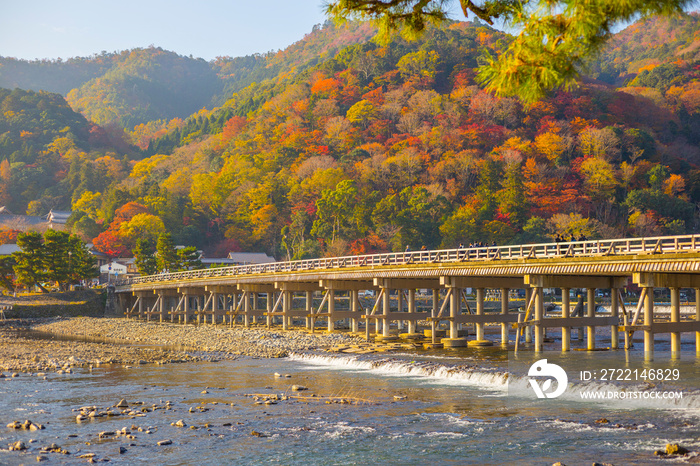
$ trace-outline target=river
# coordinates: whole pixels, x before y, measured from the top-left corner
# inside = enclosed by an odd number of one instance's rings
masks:
[[[700,450],[700,370],[693,339],[683,339],[681,360],[672,362],[661,341],[653,362],[644,362],[638,343],[634,351],[571,352],[563,356],[552,342],[544,353],[536,354],[525,349],[518,355],[496,348],[406,352],[388,355],[333,355],[325,353],[298,353],[284,359],[258,359],[247,357],[226,361],[126,367],[111,365],[77,369],[71,374],[22,375],[0,379],[0,410],[2,422],[30,420],[46,428],[36,431],[0,429],[0,446],[23,441],[28,451],[0,451],[0,464],[34,463],[40,454],[51,464],[73,463],[106,459],[112,464],[321,464],[552,464],[559,461],[567,465],[590,464],[596,461],[619,465],[646,464],[662,461],[653,452],[675,442],[693,450]],[[567,392],[556,398],[538,399],[529,387],[528,368],[543,358],[562,367],[568,375]],[[605,394],[662,391],[682,393],[681,399],[581,399],[581,391]],[[114,406],[123,398],[140,416],[106,416],[76,422],[79,407],[95,406],[98,412],[121,412]],[[637,380],[593,380],[592,374],[612,369],[637,369]],[[644,369],[662,369],[663,382],[638,379]],[[71,454],[42,453],[40,449],[54,443]],[[268,404],[258,395],[274,395],[279,399]],[[306,386],[309,390],[293,391],[292,385]],[[184,428],[172,425],[183,420]]]

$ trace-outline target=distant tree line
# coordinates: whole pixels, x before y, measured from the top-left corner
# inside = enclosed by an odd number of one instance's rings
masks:
[[[164,233],[159,236],[155,245],[150,240],[143,238],[139,239],[133,251],[135,256],[135,262],[138,272],[142,275],[152,275],[158,272],[172,272],[190,270],[202,268],[202,264],[200,259],[200,255],[196,247],[190,246],[178,249],[176,248],[170,233]]]

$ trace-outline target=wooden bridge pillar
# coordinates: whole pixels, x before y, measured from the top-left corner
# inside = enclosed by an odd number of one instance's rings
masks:
[[[411,316],[416,313],[416,301],[415,297],[416,291],[415,289],[408,289],[408,312]],[[412,334],[416,333],[416,322],[413,318],[408,321],[408,329],[407,333]]]
[[[510,288],[501,288],[501,314],[505,316],[509,314],[509,296]],[[509,324],[506,322],[501,322],[501,342],[502,346],[507,346],[509,342]]]
[[[484,316],[484,288],[480,287],[476,289],[476,316]],[[476,322],[475,325],[476,340],[480,341],[484,340],[484,322]]]
[[[543,288],[542,286],[536,286],[533,290],[535,302],[534,303],[534,318],[535,322],[534,329],[535,336],[534,349],[537,352],[543,352],[544,332],[544,311]]]
[[[275,293],[271,291],[266,293],[266,324],[267,328],[270,328],[273,320],[273,316],[272,316],[275,297]]]
[[[389,324],[390,312],[390,295],[391,289],[382,287],[384,292],[382,296],[383,298],[382,305],[383,319],[381,322],[382,336],[386,338],[386,337],[390,337],[390,328]],[[379,324],[379,321],[376,323]],[[379,332],[379,330],[376,331]]]
[[[328,292],[328,313],[327,330],[330,334],[334,331],[335,327],[334,323],[335,311],[335,290],[331,288]]]
[[[354,289],[350,291],[350,298],[351,302],[350,305],[350,309],[351,313],[355,316],[359,314],[359,290]],[[349,320],[351,320],[351,332],[356,333],[359,331],[359,317],[353,317]]]
[[[247,290],[243,290],[241,298],[243,301],[243,313],[244,327],[249,328],[251,323],[251,319],[250,292]],[[268,315],[268,328],[270,324],[269,320],[270,317]]]
[[[458,316],[461,315],[461,295],[462,289],[454,286],[451,288],[452,292],[450,296],[450,318],[449,329],[450,339],[455,339],[459,338],[459,329]]]
[[[145,294],[144,294],[139,301],[137,318],[142,319],[144,315],[144,302],[146,298]]]
[[[283,307],[282,312],[283,313],[282,318],[282,330],[288,330],[290,321],[291,320],[290,313],[292,306],[292,292],[288,290],[281,291],[283,295],[282,302]]]
[[[654,347],[654,343],[653,322],[654,318],[653,314],[654,304],[654,286],[649,286],[645,297],[644,308],[644,324],[646,328],[644,331],[644,346],[645,358],[650,360],[653,359]]]
[[[700,288],[694,288],[695,292],[695,302],[696,308],[695,321],[700,323]],[[696,352],[700,357],[700,330],[698,330],[695,335],[696,339]]]
[[[610,292],[611,300],[611,316],[619,318],[619,309],[620,305],[619,300],[619,288],[611,288]],[[611,349],[619,349],[619,340],[618,325],[613,325],[610,327],[611,331]]]
[[[670,319],[671,323],[680,323],[680,288],[676,287],[670,287],[671,308]],[[671,358],[676,359],[680,358],[681,342],[681,332],[675,331],[671,333]]]
[[[595,317],[595,311],[596,307],[595,298],[595,288],[587,288],[587,317],[591,318]],[[594,350],[596,346],[595,339],[595,332],[596,334],[595,326],[591,325],[587,327],[587,350]]]
[[[562,318],[567,320],[570,316],[570,288],[566,287],[561,289],[562,295]],[[562,352],[566,352],[570,351],[571,330],[571,326],[563,326],[561,329]]]
[[[432,344],[437,344],[436,339],[437,322],[436,318],[438,314],[439,310],[440,288],[432,288],[432,297],[431,320],[431,340]]]
[[[166,306],[168,298],[168,294],[163,291],[158,294],[159,298],[159,309],[158,307],[159,315],[159,322],[164,322],[167,314],[167,308]],[[150,314],[148,318],[150,321]]]
[[[526,343],[531,343],[532,341],[532,327],[528,326],[524,328],[525,334],[525,339]],[[527,287],[525,290],[525,300],[526,304],[531,302],[533,290],[531,288]]]
[[[397,313],[399,313],[399,316],[403,311],[403,306],[404,302],[403,295],[403,289],[396,289],[397,295]],[[399,332],[400,333],[402,332],[401,331],[404,327],[404,322],[400,317],[397,321],[397,328]]]
[[[189,319],[191,301],[190,300],[190,296],[189,292],[186,291],[184,294],[184,301],[183,305],[184,315],[184,323],[187,323]],[[178,322],[182,324],[182,314],[178,314]]]
[[[312,313],[313,299],[313,291],[306,291],[305,294],[305,309],[306,313],[305,324],[306,329],[310,329],[310,314]]]

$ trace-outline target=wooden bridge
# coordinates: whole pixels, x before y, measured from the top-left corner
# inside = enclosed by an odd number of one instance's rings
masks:
[[[333,332],[339,321],[347,322],[352,332],[359,332],[362,326],[367,339],[373,332],[376,339],[396,339],[392,326],[405,330],[401,337],[417,339],[420,324],[428,325],[433,344],[449,346],[490,345],[485,333],[486,326],[500,326],[500,344],[508,345],[511,329],[515,329],[516,351],[523,335],[534,340],[534,351],[543,351],[546,328],[561,328],[562,351],[570,350],[571,329],[586,329],[588,350],[596,350],[596,327],[610,327],[612,349],[619,349],[620,331],[624,334],[625,347],[630,347],[633,331],[643,331],[645,356],[653,356],[655,334],[670,334],[672,355],[679,358],[681,332],[696,332],[696,351],[700,351],[700,235],[604,240],[392,253],[314,259],[196,270],[137,277],[122,281],[114,288],[121,308],[128,317],[186,322],[241,322],[244,326],[263,318],[268,326],[279,323],[285,330],[297,321],[313,331],[319,321],[325,321],[327,330]],[[670,313],[666,319],[654,311],[654,292],[656,288],[670,288]],[[681,288],[695,288],[695,314],[681,320],[680,292]],[[561,314],[545,313],[544,289],[561,288]],[[569,290],[585,290],[587,301],[583,315],[572,316]],[[610,315],[596,315],[595,292],[601,289],[610,290]],[[485,290],[500,290],[500,310],[486,312]],[[633,308],[625,308],[623,290],[631,286],[639,287],[638,304]],[[526,290],[522,313],[510,309],[511,290]],[[475,307],[468,304],[465,292],[469,288],[475,291]],[[437,343],[440,325],[446,325],[448,336]],[[475,338],[469,339],[465,325],[473,326]]]

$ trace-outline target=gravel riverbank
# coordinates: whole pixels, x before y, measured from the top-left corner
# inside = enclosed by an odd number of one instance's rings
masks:
[[[165,363],[223,359],[234,359],[241,355],[266,358],[284,357],[291,351],[321,349],[340,344],[349,344],[361,342],[357,338],[341,334],[310,334],[299,331],[280,331],[261,328],[235,328],[132,321],[120,318],[104,318],[77,317],[65,319],[38,319],[28,324],[19,324],[21,328],[54,335],[57,339],[35,339],[18,331],[12,321],[7,321],[0,329],[0,369],[7,371],[30,372],[64,370],[72,366],[86,366],[110,363],[130,365],[149,363]]]

